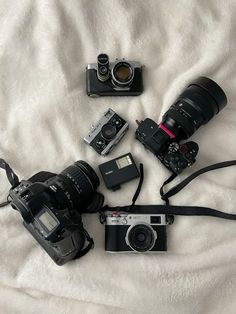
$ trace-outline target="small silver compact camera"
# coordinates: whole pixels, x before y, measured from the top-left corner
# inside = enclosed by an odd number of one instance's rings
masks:
[[[107,112],[105,112],[101,119],[100,119],[96,125],[91,127],[91,130],[85,138],[84,136],[84,141],[88,144],[99,154],[103,156],[107,155],[115,146],[121,139],[125,134],[129,127],[129,125],[127,122],[111,109],[109,108]]]
[[[100,54],[97,58],[97,63],[91,63],[87,65],[86,72],[86,80],[87,92],[88,96],[96,97],[101,96],[136,96],[141,94],[143,90],[142,67],[140,63],[136,61],[128,61],[124,59],[117,59],[113,62],[110,62],[108,55],[104,54]]]
[[[166,225],[168,225],[167,215],[157,214],[118,212],[106,211],[105,214],[105,249],[109,252],[129,252],[129,251],[138,253],[162,251],[167,251]]]

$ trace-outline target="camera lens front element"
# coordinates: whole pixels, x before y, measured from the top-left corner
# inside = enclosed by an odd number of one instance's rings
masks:
[[[115,125],[109,124],[105,124],[102,128],[101,133],[103,138],[109,141],[111,141],[115,136],[117,132]]]
[[[129,229],[127,230],[126,239],[126,244],[130,246],[132,250],[139,252],[143,252],[148,251],[152,249],[156,241],[157,237],[156,233],[150,225],[142,223],[142,224],[131,225]]]
[[[134,72],[132,66],[127,62],[120,61],[115,64],[111,71],[111,73],[114,84],[122,87],[130,85],[130,84],[132,81],[134,76]]]

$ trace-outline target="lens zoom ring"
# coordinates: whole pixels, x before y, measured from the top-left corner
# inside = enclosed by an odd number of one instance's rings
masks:
[[[91,182],[87,176],[81,171],[81,169],[76,166],[73,165],[65,169],[61,174],[69,179],[73,183],[74,187],[78,190],[78,189],[82,190],[83,194],[83,198],[86,198],[90,196],[93,191],[93,187]]]

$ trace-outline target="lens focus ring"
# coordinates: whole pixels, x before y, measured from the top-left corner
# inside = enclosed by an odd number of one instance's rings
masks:
[[[72,189],[75,189],[77,197],[77,204],[83,203],[85,200],[87,204],[91,199],[92,196],[99,184],[99,180],[96,174],[92,168],[85,162],[80,161],[75,163],[75,164],[68,167],[63,171],[62,171],[60,175],[61,177],[66,179],[67,183],[71,186]]]

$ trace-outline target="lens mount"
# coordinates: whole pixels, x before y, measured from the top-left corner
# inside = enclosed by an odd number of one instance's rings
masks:
[[[156,231],[148,224],[144,223],[140,223],[140,224],[131,225],[128,229],[126,234],[126,238],[125,239],[128,246],[133,250],[137,252],[144,252],[149,251],[154,247],[157,237]]]
[[[114,84],[121,87],[129,86],[132,82],[134,77],[134,70],[132,65],[126,61],[119,61],[115,62],[111,70],[111,76]]]

